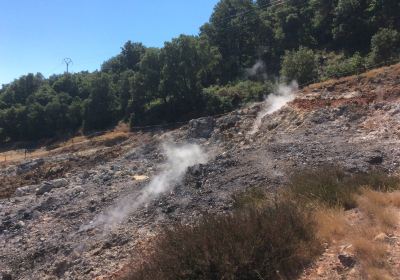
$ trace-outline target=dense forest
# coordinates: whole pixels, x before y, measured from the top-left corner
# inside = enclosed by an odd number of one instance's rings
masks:
[[[283,0],[279,1],[261,0],[221,0],[215,7],[209,21],[201,27],[198,37],[182,35],[168,42],[161,48],[151,48],[137,42],[126,41],[119,54],[102,63],[100,71],[60,74],[45,78],[40,74],[27,74],[2,87],[0,91],[0,142],[25,141],[108,128],[121,121],[129,122],[132,127],[181,121],[200,116],[222,113],[251,101],[262,99],[278,81],[296,80],[302,85],[312,82],[361,72],[370,67],[392,62],[400,57],[400,2],[396,0]]]

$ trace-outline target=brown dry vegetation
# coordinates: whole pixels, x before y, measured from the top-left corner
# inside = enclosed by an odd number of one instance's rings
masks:
[[[387,240],[398,225],[400,198],[400,191],[392,191],[400,186],[398,178],[375,172],[370,174],[350,175],[338,169],[304,171],[293,175],[289,188],[272,199],[261,188],[253,188],[233,196],[235,210],[229,215],[214,216],[206,215],[194,225],[184,225],[178,224],[159,235],[155,243],[153,252],[143,264],[133,269],[125,279],[295,279],[321,252],[323,245],[337,248],[337,254],[347,254],[355,261],[359,276],[369,279],[394,279],[393,267],[386,261],[390,250]],[[356,208],[360,217],[349,222],[348,213],[344,208],[350,205]],[[313,279],[311,266],[306,276],[301,279]]]
[[[396,232],[398,232],[400,212],[399,205],[399,191],[378,191],[366,186],[351,195],[355,202],[356,209],[349,212],[354,213],[358,213],[354,216],[340,208],[331,208],[321,207],[315,214],[315,220],[317,224],[317,235],[323,242],[328,242],[330,249],[338,254],[343,254],[355,260],[358,265],[356,271],[352,270],[353,276],[345,274],[350,273],[351,269],[344,269],[341,277],[348,277],[345,279],[359,279],[356,277],[362,277],[368,279],[395,279],[400,276],[395,266],[387,260],[393,255],[393,250],[397,251],[400,249],[393,246],[392,241],[396,239]],[[322,261],[314,268],[315,278],[311,277],[304,277],[301,279],[314,279],[319,278],[322,270],[327,269],[329,261]],[[336,279],[333,272],[329,277],[329,273],[324,276]],[[311,269],[307,274],[313,274]]]
[[[280,201],[273,205],[269,205],[263,208],[243,209],[229,215],[219,216],[211,216],[207,215],[194,225],[184,225],[178,224],[174,227],[165,229],[155,242],[153,255],[136,270],[129,274],[125,279],[226,279],[294,279],[310,261],[321,252],[321,246],[314,234],[314,225],[309,211],[302,209],[297,205],[288,201]]]
[[[63,177],[66,173],[83,168],[89,168],[103,163],[122,154],[123,146],[117,145],[131,138],[134,142],[141,138],[146,139],[146,135],[135,136],[127,132],[124,126],[120,125],[114,130],[103,134],[90,137],[86,136],[77,136],[65,142],[54,144],[50,147],[44,147],[27,154],[27,158],[31,159],[38,158],[44,158],[59,155],[76,153],[80,154],[78,158],[66,156],[65,159],[57,161],[48,161],[44,160],[44,163],[39,165],[28,172],[14,175],[0,176],[0,199],[10,197],[18,187],[29,185],[39,184],[44,180],[50,180]],[[24,160],[26,153],[22,150],[17,150],[13,151],[0,153],[0,159],[7,157],[7,160],[0,163],[4,167],[11,163],[15,164]]]

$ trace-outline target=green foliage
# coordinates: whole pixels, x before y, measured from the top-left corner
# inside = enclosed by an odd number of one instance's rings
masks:
[[[268,0],[220,0],[207,23],[202,26],[199,36],[180,36],[169,41],[161,48],[147,48],[142,43],[129,41],[122,46],[121,52],[103,63],[100,71],[53,75],[46,79],[40,74],[27,74],[0,88],[0,141],[34,140],[66,133],[73,133],[81,128],[85,130],[104,129],[120,120],[129,121],[134,126],[182,121],[201,116],[226,112],[251,101],[258,100],[270,91],[270,85],[280,73],[289,81],[295,78],[301,84],[316,80],[339,77],[360,72],[377,64],[388,63],[393,58],[399,58],[400,48],[400,2],[396,0],[290,0],[278,3]],[[251,74],[255,68],[256,75]]]
[[[101,73],[92,80],[90,96],[85,102],[84,107],[84,120],[83,127],[85,131],[93,130],[97,129],[101,129],[113,124],[116,119],[116,113],[117,109],[116,102],[116,98],[114,94],[109,76],[105,73]]]
[[[352,57],[346,58],[343,54],[330,56],[322,67],[323,67],[321,75],[321,79],[337,78],[353,74],[358,74],[364,72],[366,68],[366,62],[364,58],[359,53],[355,53]]]
[[[203,94],[206,105],[205,107],[205,111],[212,114],[222,113],[227,112],[249,102],[260,101],[267,95],[272,92],[273,87],[271,83],[267,83],[250,81],[242,81],[230,84],[223,86],[213,86],[203,89]]]
[[[220,66],[220,78],[223,83],[228,82],[233,80],[241,74],[242,70],[252,66],[256,60],[257,46],[260,46],[260,35],[261,21],[257,13],[257,9],[252,0],[221,0],[215,7],[209,23],[204,25],[201,29],[201,35],[208,39],[210,44],[217,47],[222,56],[222,60]]]
[[[400,33],[396,30],[385,28],[380,30],[371,38],[371,49],[370,58],[372,63],[376,63],[383,62],[387,61],[396,57],[398,58],[400,55]]]
[[[316,79],[318,74],[317,70],[318,68],[316,60],[316,56],[312,50],[304,47],[300,47],[297,51],[287,51],[284,56],[283,59],[280,73],[287,81],[296,80],[299,84],[303,84],[308,83]]]
[[[234,213],[230,215],[207,215],[194,225],[184,225],[178,224],[173,228],[165,229],[156,241],[154,254],[137,269],[132,272],[126,279],[135,280],[158,279],[162,280],[197,279],[294,279],[312,259],[320,253],[321,249],[320,245],[314,234],[314,225],[310,217],[310,213],[294,203],[289,201],[280,201],[262,208],[252,207]]]

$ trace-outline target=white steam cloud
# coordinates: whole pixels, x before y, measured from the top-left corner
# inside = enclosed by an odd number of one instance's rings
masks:
[[[203,151],[199,145],[191,144],[176,145],[168,144],[164,144],[163,149],[167,158],[166,162],[159,174],[154,177],[146,187],[136,196],[129,196],[119,201],[118,205],[110,209],[105,213],[100,215],[89,225],[83,227],[79,230],[85,230],[97,227],[103,227],[104,231],[110,230],[121,222],[134,211],[141,206],[145,205],[162,194],[172,190],[176,184],[181,181],[188,167],[198,164],[202,164],[206,163],[208,159],[207,154]]]
[[[265,64],[262,60],[258,60],[251,68],[247,68],[246,71],[247,76],[250,77],[262,77],[264,80],[267,79],[266,68]]]
[[[268,95],[263,104],[261,111],[259,112],[251,130],[248,135],[252,135],[258,132],[261,125],[264,117],[277,111],[289,102],[294,100],[296,92],[298,91],[298,86],[297,82],[293,81],[288,85],[280,84],[275,92]]]

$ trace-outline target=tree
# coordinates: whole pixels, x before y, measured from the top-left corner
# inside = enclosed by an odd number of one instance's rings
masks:
[[[283,58],[282,65],[280,73],[282,77],[283,77],[288,81],[292,80],[296,80],[300,84],[304,84],[313,81],[317,76],[317,65],[314,53],[312,50],[304,47],[300,47],[297,51],[286,51],[286,52]]]
[[[369,46],[370,39],[374,31],[368,21],[367,4],[367,0],[338,0],[337,4],[334,11],[333,30],[332,28],[333,38],[335,41],[336,48],[343,49],[352,52],[357,50],[362,51],[366,51]]]
[[[387,61],[395,57],[395,56],[399,57],[400,49],[400,33],[396,30],[384,28],[378,31],[371,39],[371,55],[370,53],[371,62],[376,63]]]
[[[256,10],[256,6],[252,0],[221,0],[215,7],[210,19],[210,23],[203,25],[201,29],[201,35],[207,37],[211,44],[217,47],[221,54],[223,63],[219,66],[221,67],[220,78],[223,83],[233,80],[241,75],[243,70],[252,66],[258,58],[257,51],[260,44],[260,27],[262,25]]]
[[[110,77],[104,73],[100,73],[92,80],[91,85],[91,89],[89,98],[85,101],[84,110],[83,127],[85,131],[96,129],[102,129],[112,124],[115,120],[117,109],[117,105],[116,98],[112,89],[111,84]]]
[[[79,96],[79,86],[76,75],[68,73],[65,74],[60,76],[59,76],[57,80],[52,84],[52,88],[58,93],[63,92],[70,94],[69,95],[73,97],[75,96]]]
[[[188,113],[195,114],[201,110],[199,103],[202,88],[207,86],[215,82],[214,73],[220,61],[220,55],[217,49],[209,44],[207,40],[202,39],[198,37],[181,35],[179,38],[174,39],[170,42],[166,43],[161,53],[163,64],[161,74],[160,89],[163,100],[170,103],[170,117],[177,119],[185,118]]]
[[[31,73],[21,77],[13,82],[8,86],[7,86],[2,98],[3,102],[4,102],[10,105],[13,104],[25,104],[26,99],[32,94],[37,91],[39,87],[45,83],[43,75],[39,73],[35,75]]]

